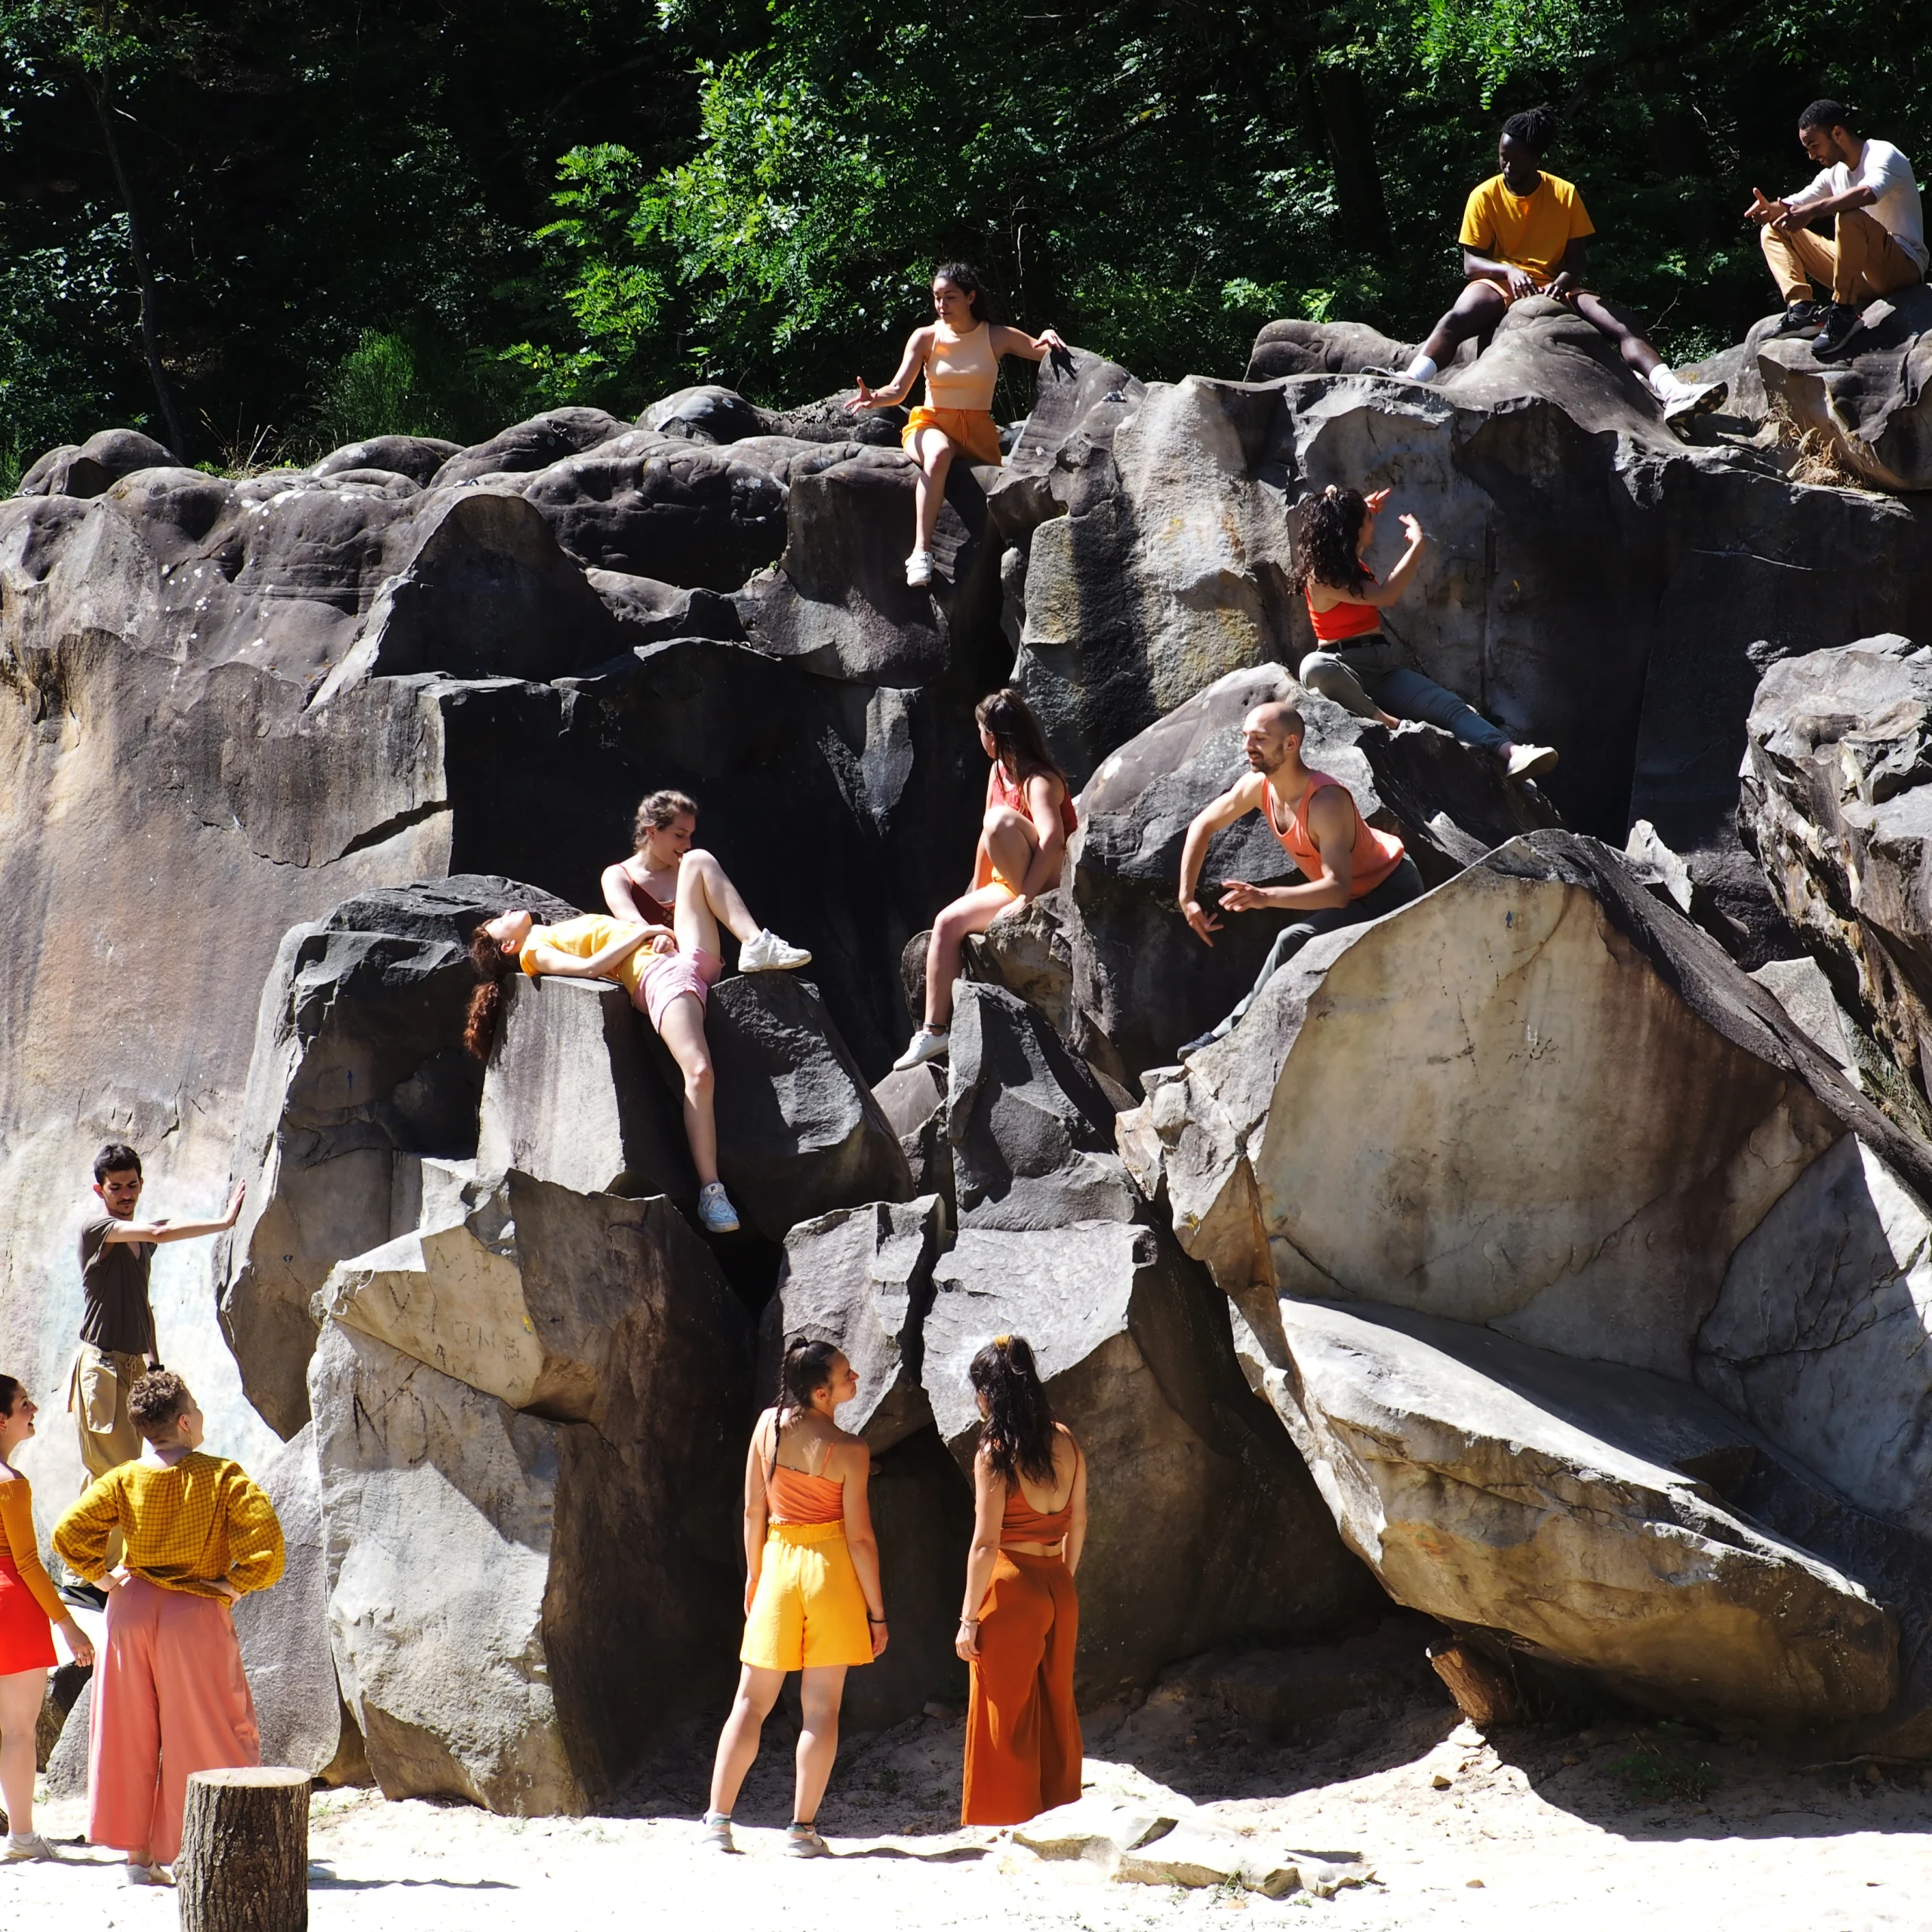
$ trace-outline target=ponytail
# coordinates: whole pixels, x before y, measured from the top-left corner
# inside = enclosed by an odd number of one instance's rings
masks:
[[[969,1379],[973,1389],[988,1398],[988,1411],[982,1430],[981,1444],[993,1472],[1011,1487],[1022,1476],[1049,1487],[1055,1481],[1055,1421],[1029,1343],[1021,1336],[1001,1335],[978,1352],[970,1364]]]
[[[774,1407],[769,1482],[776,1474],[779,1435],[787,1419],[811,1407],[814,1394],[831,1383],[833,1363],[841,1352],[832,1343],[797,1336],[789,1341],[781,1363],[777,1401]]]

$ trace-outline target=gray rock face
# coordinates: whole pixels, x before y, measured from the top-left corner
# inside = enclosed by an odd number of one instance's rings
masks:
[[[35,461],[22,478],[18,493],[21,497],[54,496],[88,498],[100,495],[120,478],[141,469],[174,465],[177,459],[162,445],[137,431],[113,428],[98,432],[82,445],[60,446]]]
[[[839,1426],[865,1437],[875,1453],[885,1451],[931,1423],[932,1413],[920,1380],[923,1324],[933,1297],[933,1271],[945,1232],[944,1208],[936,1195],[900,1204],[872,1203],[795,1225],[787,1236],[778,1283],[765,1316],[760,1387],[774,1390],[784,1343],[797,1337],[832,1342],[846,1355],[860,1380],[858,1394],[838,1411]]]
[[[632,646],[683,637],[708,637],[725,640],[741,639],[742,630],[735,608],[728,598],[703,589],[688,589],[624,572],[593,569],[586,573],[589,582],[623,627],[626,642]]]
[[[460,446],[443,438],[391,434],[349,444],[334,451],[315,466],[312,473],[318,478],[373,470],[401,475],[420,487],[426,486],[444,463],[460,453]]]
[[[1924,1537],[1932,1534],[1932,1395],[1922,1364],[1932,1314],[1932,1219],[1921,1198],[1869,1147],[1848,1134],[1801,1177],[1738,1248],[1698,1338],[1697,1380],[1713,1395],[1864,1508]]]
[[[1932,408],[1921,401],[1927,378],[1932,372],[1932,294],[1921,284],[1866,305],[1867,327],[1853,355],[1820,364],[1805,340],[1789,337],[1759,341],[1755,354],[1757,371],[1767,395],[1777,398],[1799,428],[1822,433],[1848,469],[1872,485],[1889,491],[1920,491],[1932,488]]]
[[[1932,1035],[1932,924],[1923,909],[1927,742],[1932,742],[1932,654],[1899,636],[1883,636],[1776,663],[1765,673],[1751,713],[1741,815],[1778,903],[1886,1053],[1924,1094],[1928,1080],[1924,1041]]]
[[[587,1194],[665,1195],[694,1208],[697,1187],[677,1103],[659,1071],[646,1020],[617,983],[548,977],[508,982],[497,1041],[483,1080],[476,1151],[481,1171],[497,1175],[511,1169]]]
[[[1088,1463],[1089,1533],[1078,1574],[1082,1614],[1078,1668],[1081,1697],[1096,1699],[1147,1683],[1164,1663],[1240,1638],[1284,1642],[1324,1635],[1369,1602],[1365,1574],[1341,1549],[1308,1475],[1234,1363],[1226,1304],[1156,1229],[1107,1221],[1028,1233],[967,1229],[934,1270],[937,1294],[925,1323],[922,1379],[941,1435],[963,1466],[970,1467],[979,1421],[966,1371],[974,1354],[999,1332],[1023,1334],[1032,1346],[1056,1414],[1073,1432]]]
[[[963,983],[958,988],[952,1031],[946,1122],[961,1226],[1014,1229],[1057,1228],[1072,1222],[1138,1220],[1145,1204],[1113,1146],[1115,1108],[1088,1069],[1069,1051],[1041,1017],[1017,995],[999,988]]]
[[[741,1443],[749,1414],[750,1324],[703,1248],[663,1202],[623,1202],[534,1187],[515,1202],[532,1219],[530,1303],[536,1315],[579,1322],[578,1364],[558,1400],[592,1419],[561,1423],[523,1413],[352,1327],[328,1321],[310,1370],[328,1555],[331,1628],[337,1669],[386,1795],[451,1792],[499,1810],[528,1814],[575,1810],[623,1782],[654,1738],[728,1686],[740,1606],[734,1540]],[[585,1335],[583,1312],[608,1314],[603,1332]]]
[[[352,899],[322,920],[288,931],[263,992],[232,1171],[250,1188],[242,1217],[217,1261],[221,1325],[251,1403],[278,1434],[291,1437],[308,1419],[306,1374],[317,1329],[309,1303],[336,1262],[375,1247],[414,1225],[422,1156],[463,1158],[475,1153],[479,1069],[460,1046],[464,1012],[474,979],[463,950],[469,928],[507,903],[556,904],[507,879],[468,875]]]
[[[435,486],[448,486],[471,481],[486,476],[535,472],[622,435],[629,426],[598,409],[568,408],[542,413],[478,445],[457,451],[444,462],[429,479]]]
[[[946,1204],[949,1223],[957,1223],[956,1197],[950,1149],[945,1132],[948,1076],[943,1069],[931,1064],[888,1075],[873,1090],[873,1096],[897,1137],[907,1161],[915,1194],[937,1193]]]
[[[716,1075],[715,1101],[721,1177],[748,1223],[771,1240],[780,1241],[795,1223],[838,1208],[871,1200],[903,1201],[912,1193],[909,1171],[897,1137],[872,1095],[814,986],[793,973],[768,973],[725,980],[712,988],[706,1029]]]
[[[1896,1631],[1887,1614],[1857,1582],[1721,1506],[1718,1496],[1751,1463],[1752,1447],[1687,1390],[1636,1371],[1571,1362],[1459,1323],[1284,1300],[1281,1311],[1288,1367],[1269,1372],[1268,1385],[1345,1537],[1398,1601],[1455,1624],[1500,1629],[1537,1654],[1589,1670],[1650,1703],[1790,1727],[1877,1716],[1892,1702],[1900,1679]]]
[[[726,445],[766,433],[768,414],[731,390],[718,385],[700,385],[682,389],[652,404],[639,419],[639,426],[668,435],[700,443]]]
[[[1057,890],[1030,903],[1019,915],[1001,918],[985,932],[968,938],[964,950],[964,977],[1007,989],[1038,1010],[1052,1029],[1065,1038],[1075,1030],[1072,952],[1064,921],[1064,895]]]
[[[1285,918],[1273,913],[1224,916],[1212,947],[1204,946],[1180,917],[1176,896],[1187,823],[1247,770],[1240,748],[1241,721],[1257,705],[1282,699],[1297,704],[1309,728],[1304,753],[1311,763],[1343,782],[1370,822],[1398,835],[1431,884],[1515,834],[1556,823],[1556,814],[1536,787],[1509,781],[1495,761],[1471,753],[1439,731],[1415,726],[1392,734],[1301,688],[1278,666],[1229,672],[1108,756],[1083,791],[1062,907],[1072,968],[1072,1038],[1115,1078],[1130,1081],[1217,1022],[1248,989]],[[1229,877],[1267,884],[1297,876],[1287,851],[1255,813],[1214,838],[1202,872],[1203,890]]]
[[[1380,1303],[1492,1327],[1525,1341],[1690,1379],[1694,1342],[1738,1245],[1810,1164],[1852,1128],[1913,1177],[1932,1177],[1932,1158],[1844,1083],[1836,1066],[1707,937],[1654,900],[1606,848],[1560,832],[1513,841],[1389,918],[1315,940],[1274,980],[1240,1026],[1121,1120],[1121,1144],[1146,1192],[1164,1179],[1176,1229],[1266,1340],[1278,1293]]]
[[[1396,341],[1365,325],[1346,322],[1327,325],[1288,318],[1268,322],[1257,334],[1244,379],[1251,383],[1312,374],[1354,374],[1375,369],[1402,369],[1414,359],[1417,346]]]

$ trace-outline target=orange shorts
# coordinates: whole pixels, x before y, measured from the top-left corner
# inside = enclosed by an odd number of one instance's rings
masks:
[[[990,412],[934,408],[922,405],[913,408],[902,435],[902,447],[910,452],[914,436],[921,429],[936,428],[946,435],[958,451],[976,462],[998,466],[1002,460],[998,428]]]

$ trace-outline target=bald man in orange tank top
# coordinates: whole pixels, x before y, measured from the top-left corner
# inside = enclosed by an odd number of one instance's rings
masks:
[[[1300,755],[1306,728],[1300,712],[1284,703],[1258,706],[1243,721],[1244,749],[1249,771],[1195,817],[1187,830],[1180,867],[1178,902],[1189,927],[1211,947],[1222,922],[1201,906],[1196,895],[1208,846],[1214,835],[1257,809],[1297,865],[1301,883],[1264,888],[1233,878],[1221,881],[1220,907],[1233,914],[1278,906],[1296,915],[1278,936],[1250,992],[1217,1026],[1179,1049],[1183,1060],[1229,1034],[1272,977],[1312,939],[1323,933],[1380,918],[1422,895],[1422,878],[1399,839],[1367,825],[1349,790],[1336,779],[1306,766]]]

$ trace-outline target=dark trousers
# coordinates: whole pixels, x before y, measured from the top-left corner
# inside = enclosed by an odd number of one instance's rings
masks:
[[[1212,1029],[1212,1038],[1224,1038],[1244,1016],[1271,979],[1312,940],[1321,934],[1381,917],[1421,897],[1424,883],[1412,860],[1405,854],[1392,872],[1371,892],[1343,906],[1319,909],[1300,915],[1281,931],[1271,949],[1252,987],[1226,1018]]]

